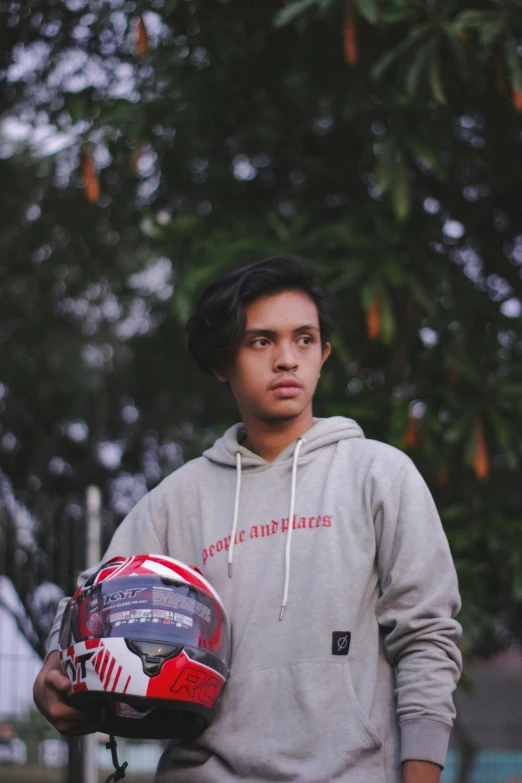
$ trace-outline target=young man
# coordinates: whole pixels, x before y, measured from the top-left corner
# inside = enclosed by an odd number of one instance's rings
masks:
[[[231,671],[214,724],[190,745],[171,745],[160,759],[156,783],[208,783],[290,781],[297,783],[438,783],[454,715],[452,695],[460,670],[457,580],[448,545],[429,491],[407,455],[387,445],[366,439],[356,423],[347,418],[313,419],[312,401],[322,367],[330,352],[329,337],[334,320],[334,305],[300,260],[282,255],[226,274],[207,287],[188,326],[189,348],[199,366],[230,385],[242,418],[201,457],[178,469],[139,502],[117,530],[104,560],[116,554],[163,553],[199,567],[222,597],[234,630]],[[56,651],[60,611],[49,639],[49,655],[35,685],[35,700],[42,712],[64,735],[94,730],[99,718],[72,710],[64,700],[70,685],[60,670]]]

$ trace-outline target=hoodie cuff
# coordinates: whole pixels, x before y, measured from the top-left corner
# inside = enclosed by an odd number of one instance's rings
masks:
[[[58,651],[59,647],[58,642],[59,635],[59,631],[57,630],[51,632],[47,640],[46,647],[46,652],[45,656],[44,661],[45,662],[51,653],[51,652]]]
[[[400,725],[401,733],[401,762],[409,760],[416,760],[432,762],[444,768],[448,749],[451,727],[436,720],[422,718],[402,721]]]

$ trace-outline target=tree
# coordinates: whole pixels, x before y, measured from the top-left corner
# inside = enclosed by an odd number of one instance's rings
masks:
[[[90,481],[104,486],[106,537],[139,496],[231,423],[235,411],[226,389],[196,373],[184,348],[183,327],[199,287],[220,270],[283,251],[305,255],[341,302],[343,320],[319,394],[316,414],[354,416],[369,435],[408,450],[435,494],[461,579],[465,647],[479,655],[522,638],[520,539],[522,524],[520,481],[522,233],[520,200],[522,73],[518,48],[522,30],[522,2],[296,0],[292,3],[158,0],[149,3],[73,0],[56,6],[36,0],[3,5],[1,158],[4,217],[0,294],[3,504],[0,515],[6,573],[16,585],[42,650],[45,631],[33,595],[43,579],[70,591],[73,575],[82,565],[83,492]]]

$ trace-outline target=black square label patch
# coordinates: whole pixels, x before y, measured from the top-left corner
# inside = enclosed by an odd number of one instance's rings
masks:
[[[332,655],[347,655],[349,650],[351,637],[351,632],[332,632]]]

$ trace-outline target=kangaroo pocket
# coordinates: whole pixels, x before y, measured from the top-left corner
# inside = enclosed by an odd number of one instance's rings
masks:
[[[355,695],[347,662],[301,662],[281,667],[276,667],[232,676],[225,687],[216,721],[195,743],[213,755],[204,766],[208,772],[218,760],[222,765],[223,776],[216,775],[216,780],[225,780],[232,769],[234,779],[257,781],[277,780],[322,783],[326,780],[343,779],[351,768],[374,756],[381,746],[380,738],[362,709]]]

